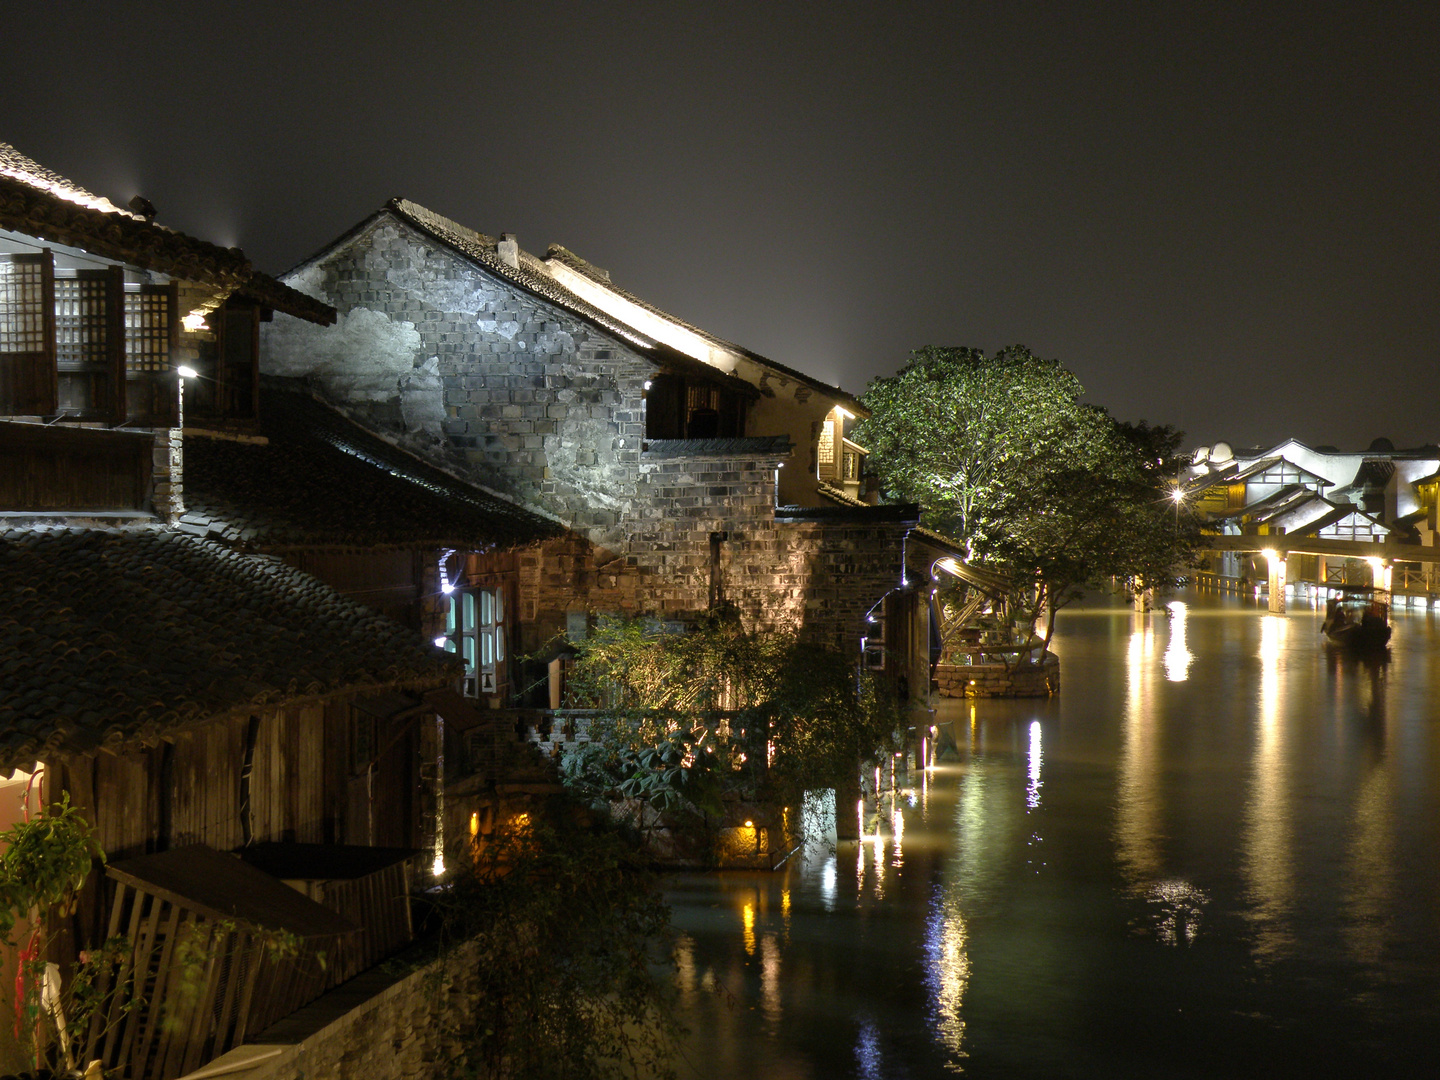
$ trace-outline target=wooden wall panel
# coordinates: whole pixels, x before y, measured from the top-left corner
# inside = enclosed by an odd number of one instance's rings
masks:
[[[171,821],[171,847],[200,842],[222,851],[239,846],[244,841],[240,813],[240,779],[243,763],[244,719],[207,725],[175,736],[172,762]]]
[[[94,757],[95,815],[102,845],[110,858],[119,859],[147,853],[147,844],[153,846],[156,832],[152,811],[148,771],[149,757],[148,753],[117,755],[101,752]]]
[[[324,766],[325,736],[325,707],[317,704],[301,709],[298,730],[297,837],[298,842],[325,843],[325,770]]]

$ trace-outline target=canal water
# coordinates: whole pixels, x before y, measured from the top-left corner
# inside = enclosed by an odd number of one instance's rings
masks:
[[[935,716],[946,748],[940,763],[871,813],[862,842],[815,847],[774,874],[732,873],[676,876],[667,889],[679,938],[680,1017],[691,1029],[676,1060],[681,1078],[1122,1077],[1408,1077],[1440,1075],[1440,623],[1428,613],[1397,613],[1391,658],[1382,666],[1326,651],[1313,609],[1271,617],[1252,601],[1184,594],[1167,610],[1144,617],[1102,600],[1061,614],[1054,647],[1062,659],[1063,692],[1049,701],[943,702]]]

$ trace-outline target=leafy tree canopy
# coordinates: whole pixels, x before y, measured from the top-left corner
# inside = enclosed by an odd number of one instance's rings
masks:
[[[805,790],[832,786],[860,761],[888,748],[902,717],[893,690],[832,651],[799,641],[792,634],[747,632],[735,619],[717,615],[684,634],[664,633],[644,619],[603,619],[580,646],[571,689],[603,711],[591,729],[592,741],[575,747],[562,764],[567,784],[594,799],[642,798],[658,809],[716,813],[725,794],[738,792],[796,806]]]
[[[1118,423],[1100,408],[1082,403],[1080,380],[1056,361],[1039,358],[1018,345],[987,358],[979,349],[926,347],[896,376],[873,380],[862,399],[873,414],[858,429],[857,438],[872,450],[868,464],[891,497],[920,504],[928,524],[959,539],[975,559],[1009,571],[1024,585],[1032,611],[1062,607],[1084,583],[1112,576],[1130,585],[1166,585],[1187,558],[1195,532],[1189,515],[1177,515],[1173,500],[1181,434],[1170,427]]]

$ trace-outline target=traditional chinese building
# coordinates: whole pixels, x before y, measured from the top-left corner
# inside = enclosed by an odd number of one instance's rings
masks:
[[[618,288],[607,273],[559,246],[537,258],[508,236],[487,236],[398,198],[284,276],[288,284],[338,309],[337,330],[318,332],[299,319],[278,320],[264,330],[265,371],[305,379],[358,422],[458,475],[563,521],[574,535],[544,548],[540,586],[527,615],[537,642],[556,631],[576,631],[592,613],[631,612],[682,622],[724,605],[754,627],[788,628],[926,686],[929,679],[930,563],[950,551],[941,539],[918,531],[916,507],[869,505],[862,496],[864,449],[845,436],[848,423],[866,412],[856,398],[832,386],[697,329]]]

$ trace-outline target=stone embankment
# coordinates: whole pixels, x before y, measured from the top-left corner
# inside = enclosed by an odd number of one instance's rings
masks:
[[[1055,655],[1047,654],[1042,665],[1028,664],[1009,670],[1002,664],[940,664],[935,668],[939,694],[943,697],[957,698],[976,697],[1046,697],[1058,692],[1060,684],[1059,661]]]

